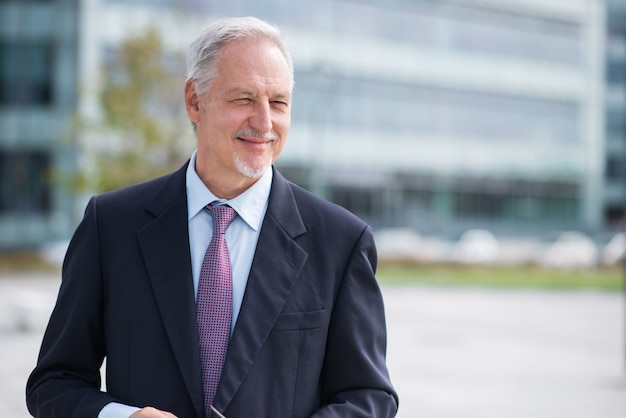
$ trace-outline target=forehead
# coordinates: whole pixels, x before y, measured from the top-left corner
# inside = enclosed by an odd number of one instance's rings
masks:
[[[270,40],[263,39],[261,40],[249,40],[232,42],[224,46],[220,51],[217,63],[217,73],[216,78],[222,86],[228,90],[235,88],[249,88],[256,84],[268,86],[291,91],[292,77],[287,60],[279,47]]]

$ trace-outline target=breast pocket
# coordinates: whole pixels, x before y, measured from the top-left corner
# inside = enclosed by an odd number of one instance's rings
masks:
[[[286,331],[309,330],[324,327],[326,324],[326,309],[317,311],[301,312],[293,312],[283,313],[279,315],[272,331]]]

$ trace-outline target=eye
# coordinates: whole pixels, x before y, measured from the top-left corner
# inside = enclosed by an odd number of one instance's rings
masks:
[[[242,97],[244,98],[238,98],[233,100],[234,103],[243,105],[252,103],[252,99],[247,97]]]
[[[289,106],[288,102],[284,101],[276,100],[271,102],[272,104],[273,105],[279,107],[287,107]]]

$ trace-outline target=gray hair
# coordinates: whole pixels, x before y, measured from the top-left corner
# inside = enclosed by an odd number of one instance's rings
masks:
[[[292,58],[279,29],[275,26],[254,17],[242,17],[238,18],[227,18],[219,20],[209,25],[190,46],[187,57],[187,72],[186,81],[194,80],[196,92],[199,96],[207,93],[211,82],[217,74],[217,58],[222,47],[234,41],[253,40],[268,40],[274,43],[282,52],[287,62],[291,77],[291,83],[293,88],[294,71]]]

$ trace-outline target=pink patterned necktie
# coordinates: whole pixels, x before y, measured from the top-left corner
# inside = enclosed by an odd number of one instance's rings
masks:
[[[211,407],[218,385],[230,338],[232,311],[232,275],[230,257],[225,238],[226,229],[238,214],[230,206],[211,203],[205,207],[211,212],[213,220],[213,236],[206,252],[201,269],[197,299],[197,318],[199,334],[206,418],[210,416]]]

